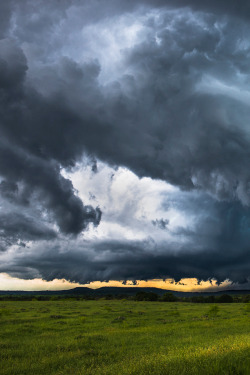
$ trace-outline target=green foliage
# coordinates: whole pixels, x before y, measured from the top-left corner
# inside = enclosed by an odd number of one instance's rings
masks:
[[[160,300],[164,302],[174,302],[178,301],[178,298],[173,294],[169,292],[167,293],[166,293],[162,296]]]
[[[217,305],[171,302],[171,303],[117,300],[80,301],[62,299],[54,301],[24,301],[0,302],[0,375],[111,375],[115,374],[124,375],[250,375],[250,347],[249,304],[238,303]]]
[[[145,292],[142,291],[137,293],[136,294],[134,299],[137,301],[157,301],[158,299],[158,295],[155,293],[153,293]]]
[[[209,296],[208,296],[204,298],[204,302],[207,303],[214,303],[216,300],[215,296],[213,295]]]
[[[230,303],[234,302],[233,297],[230,295],[224,294],[222,295],[217,298],[217,302],[222,303]]]
[[[198,303],[204,303],[205,302],[205,298],[202,296],[195,296],[191,297],[191,302]]]
[[[6,294],[0,295],[0,302],[3,301],[66,301],[70,300],[74,301],[93,300],[121,300],[152,301],[177,302],[209,303],[230,303],[232,302],[237,303],[246,302],[250,302],[250,295],[234,295],[233,297],[230,295],[224,295],[218,296],[212,295],[208,296],[200,295],[195,295],[191,297],[176,297],[173,293],[169,292],[165,293],[161,296],[152,292],[140,291],[135,294],[136,295],[122,294],[119,295],[115,294],[85,295],[87,294],[79,295],[61,294],[57,295],[55,294],[51,295],[47,294],[40,295],[28,294],[23,295],[21,294],[13,294],[15,295]]]
[[[242,297],[242,301],[240,302],[249,303],[250,301],[250,295],[245,295],[243,296]]]

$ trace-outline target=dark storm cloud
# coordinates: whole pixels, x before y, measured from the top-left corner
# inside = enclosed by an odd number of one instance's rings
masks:
[[[61,169],[71,170],[85,153],[92,160],[100,159],[112,165],[125,166],[138,175],[165,180],[185,190],[200,189],[215,197],[217,227],[210,217],[202,222],[202,226],[191,231],[179,229],[188,243],[182,244],[175,243],[160,249],[159,255],[153,255],[156,247],[149,245],[111,242],[96,246],[101,253],[109,255],[98,260],[91,256],[80,263],[80,251],[76,256],[51,254],[45,262],[47,271],[42,265],[48,254],[42,252],[26,261],[27,267],[37,269],[44,278],[65,277],[74,281],[115,278],[190,277],[241,280],[249,276],[248,241],[249,213],[246,207],[250,205],[250,171],[249,105],[250,95],[248,90],[250,77],[248,36],[250,31],[248,20],[250,7],[247,2],[211,1],[107,1],[103,7],[98,1],[26,2],[9,1],[8,5],[1,5],[0,52],[0,174],[3,179],[0,189],[3,198],[15,205],[41,205],[64,234],[78,234],[91,223],[98,225],[101,218],[101,209],[85,206],[77,195],[70,180],[62,176]],[[109,28],[121,15],[137,18],[143,15],[144,35],[133,45],[121,49],[122,64],[119,73],[102,82],[101,76],[105,71],[98,51],[90,51],[91,58],[82,59],[74,58],[74,37],[79,36],[88,24],[96,28],[98,36],[103,37],[103,27]],[[27,240],[39,238],[39,230],[29,221],[33,238],[24,227],[20,232],[17,221],[7,220],[8,227],[3,227],[3,239],[8,236]],[[20,197],[19,185],[29,196],[25,201]],[[90,49],[83,37],[83,55]],[[110,75],[112,70],[112,53],[110,53]],[[25,268],[25,259],[17,266]],[[99,171],[93,162],[93,172]],[[230,217],[229,223],[224,223],[225,217]],[[185,212],[185,201],[181,207]],[[47,238],[42,232],[40,238]],[[16,235],[12,234],[16,226]]]
[[[173,241],[156,241],[151,238],[143,241],[133,240],[115,240],[73,241],[69,244],[58,240],[52,241],[44,247],[44,243],[37,244],[33,250],[25,249],[10,258],[6,254],[6,260],[1,266],[0,271],[5,272],[10,272],[12,276],[29,278],[34,277],[41,277],[46,280],[52,280],[56,278],[65,278],[69,280],[84,283],[99,280],[130,280],[162,278],[173,278],[177,281],[182,278],[195,277],[199,280],[209,280],[215,277],[219,283],[228,278],[234,283],[244,283],[249,281],[249,275],[250,259],[249,254],[250,232],[250,210],[237,203],[231,204],[225,202],[218,204],[210,197],[206,195],[192,196],[187,199],[188,192],[180,195],[173,196],[169,204],[173,208],[180,206],[187,215],[197,218],[195,225],[190,230],[181,227],[173,232]]]
[[[107,253],[105,259],[98,259],[93,252],[89,258],[83,249],[76,251],[72,247],[70,252],[64,253],[59,253],[57,249],[50,249],[50,254],[38,252],[30,257],[25,256],[21,259],[12,259],[11,266],[8,270],[8,262],[1,266],[1,271],[6,272],[12,270],[11,274],[12,276],[29,278],[34,274],[46,280],[52,280],[55,278],[65,278],[69,280],[84,283],[98,280],[102,281],[113,280],[137,280],[141,279],[145,280],[157,278],[173,278],[178,281],[182,278],[195,277],[200,280],[208,280],[215,277],[219,283],[229,278],[234,282],[246,283],[249,277],[249,269],[250,263],[248,255],[250,249],[246,249],[236,252],[227,252],[227,246],[225,253],[208,248],[201,253],[190,253],[188,248],[183,247],[178,254],[174,254],[176,244],[168,245],[159,253],[153,254],[156,248],[160,249],[155,243],[153,247],[144,242],[140,243],[126,242],[121,243],[117,242],[102,243],[102,246],[95,245],[100,252]],[[14,270],[19,269],[19,274]]]
[[[2,195],[6,198],[10,199],[10,200],[14,199],[15,200],[16,193],[18,192],[18,186],[15,182],[3,180],[0,184],[0,191]]]
[[[159,0],[159,4],[163,5],[168,4],[174,7],[191,7],[192,9],[207,12],[212,12],[217,15],[226,15],[228,14],[234,16],[239,16],[245,18],[250,18],[250,6],[248,0],[241,0],[236,3],[234,0],[205,0],[201,1],[197,0],[171,0],[163,1]]]
[[[58,166],[54,163],[45,162],[40,158],[28,155],[17,149],[11,149],[11,147],[4,145],[0,143],[0,166],[2,174],[6,177],[19,181],[23,181],[28,185],[30,190],[35,189],[41,202],[50,210],[53,212],[55,220],[62,232],[67,234],[74,233],[76,234],[85,229],[88,223],[92,222],[98,226],[101,216],[101,212],[99,208],[95,210],[90,206],[84,206],[79,198],[74,195],[72,182],[62,177],[59,170]]]
[[[33,154],[47,160],[52,158],[65,167],[71,167],[84,151],[94,155],[109,163],[127,166],[139,175],[163,179],[182,187],[190,189],[195,186],[207,188],[218,196],[238,196],[244,203],[248,203],[247,188],[249,177],[246,167],[249,159],[248,144],[246,137],[247,121],[249,114],[249,106],[224,92],[207,92],[202,86],[203,78],[208,80],[210,76],[232,85],[237,74],[248,75],[247,52],[244,42],[244,34],[248,33],[249,26],[243,23],[237,26],[230,20],[220,23],[214,15],[193,15],[184,11],[179,15],[170,13],[166,10],[161,10],[159,23],[151,21],[148,39],[123,53],[127,66],[131,73],[120,77],[119,81],[104,87],[99,85],[98,78],[101,68],[97,61],[80,64],[68,58],[58,57],[52,65],[46,64],[36,72],[36,78],[30,77],[28,86],[23,87],[23,82],[27,68],[23,54],[20,49],[8,46],[12,42],[2,41],[3,47],[9,58],[5,63],[8,67],[3,71],[3,80],[7,79],[8,89],[3,95],[4,107],[3,116],[4,132],[8,138]],[[44,95],[39,94],[31,87],[33,79],[36,86],[40,85]],[[9,104],[18,95],[17,100]],[[155,34],[160,42],[155,41]],[[171,23],[171,28],[165,27]]]
[[[1,121],[0,125],[2,137],[0,141],[0,172],[3,177],[12,180],[12,184],[20,180],[28,186],[28,190],[36,189],[40,194],[40,198],[47,209],[52,210],[56,221],[62,232],[77,234],[87,227],[90,222],[98,226],[101,216],[101,211],[90,206],[84,206],[80,199],[74,194],[72,183],[60,175],[60,166],[54,157],[57,152],[62,164],[68,155],[57,133],[60,127],[63,133],[63,122],[68,122],[67,116],[72,116],[63,110],[59,103],[46,103],[35,93],[24,88],[25,75],[27,68],[25,57],[21,49],[17,47],[13,41],[5,39],[0,42],[0,77]],[[57,128],[53,133],[53,123]],[[63,143],[70,142],[66,138]],[[67,134],[61,134],[62,139]],[[69,166],[72,160],[67,160]]]
[[[123,274],[123,279],[139,279],[166,278],[171,277],[177,280],[191,276],[201,280],[207,280],[214,277],[220,282],[228,278],[232,281],[244,283],[249,279],[250,258],[249,254],[250,232],[250,209],[242,206],[238,203],[232,203],[222,202],[218,204],[207,195],[198,197],[184,194],[176,196],[171,202],[171,208],[181,207],[182,211],[188,215],[196,218],[196,225],[189,229],[181,227],[174,231],[174,240],[160,243],[151,239],[143,242],[138,241],[123,243],[104,243],[94,246],[97,252],[109,254],[107,263],[102,261],[103,275],[110,273],[109,279],[119,279],[119,271]],[[111,252],[115,257],[109,256]]]
[[[8,28],[10,24],[11,14],[12,10],[11,1],[2,1],[0,4],[0,38],[3,38],[5,34],[5,33]]]
[[[167,229],[168,223],[169,225],[169,220],[163,219],[155,219],[157,220],[153,220],[152,223],[154,226],[158,227],[163,230]]]
[[[16,244],[23,244],[22,241],[51,240],[56,238],[56,233],[52,229],[48,227],[43,223],[36,219],[35,221],[33,217],[28,217],[24,214],[17,212],[12,212],[10,213],[2,213],[0,217],[0,251],[4,251],[10,246]]]

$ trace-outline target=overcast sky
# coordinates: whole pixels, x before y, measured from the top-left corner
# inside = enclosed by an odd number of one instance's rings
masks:
[[[65,280],[84,284],[92,281],[170,279],[196,278],[202,280],[230,281],[247,286],[250,279],[250,52],[250,6],[248,1],[222,0],[132,0],[56,0],[7,0],[0,3],[0,273],[19,279]]]

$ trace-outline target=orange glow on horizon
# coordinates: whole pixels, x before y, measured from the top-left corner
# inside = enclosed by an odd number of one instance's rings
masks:
[[[231,283],[227,280],[223,282],[219,287],[214,279],[211,283],[208,281],[203,281],[198,284],[196,278],[183,279],[177,283],[171,279],[162,280],[158,279],[150,280],[146,281],[142,280],[138,280],[135,286],[132,281],[127,281],[125,285],[122,281],[112,280],[108,282],[95,281],[88,284],[73,283],[62,279],[55,279],[52,281],[47,281],[40,279],[25,280],[12,277],[4,273],[0,273],[0,290],[4,290],[11,291],[16,290],[31,291],[54,290],[66,290],[78,287],[88,287],[94,289],[102,287],[151,287],[159,288],[169,290],[186,292],[211,290],[218,290],[230,287]]]

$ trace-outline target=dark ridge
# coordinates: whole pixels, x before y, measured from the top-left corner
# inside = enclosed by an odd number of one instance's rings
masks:
[[[104,296],[109,295],[118,296],[116,295],[132,296],[140,292],[155,293],[161,296],[166,293],[171,293],[178,297],[208,296],[216,296],[225,294],[232,295],[246,295],[250,294],[250,290],[223,290],[215,292],[185,292],[175,291],[157,288],[130,287],[102,287],[97,289],[93,289],[86,287],[78,287],[73,289],[68,290],[48,291],[50,290],[44,291],[0,291],[0,295],[53,295],[82,296],[86,295],[97,296]]]

